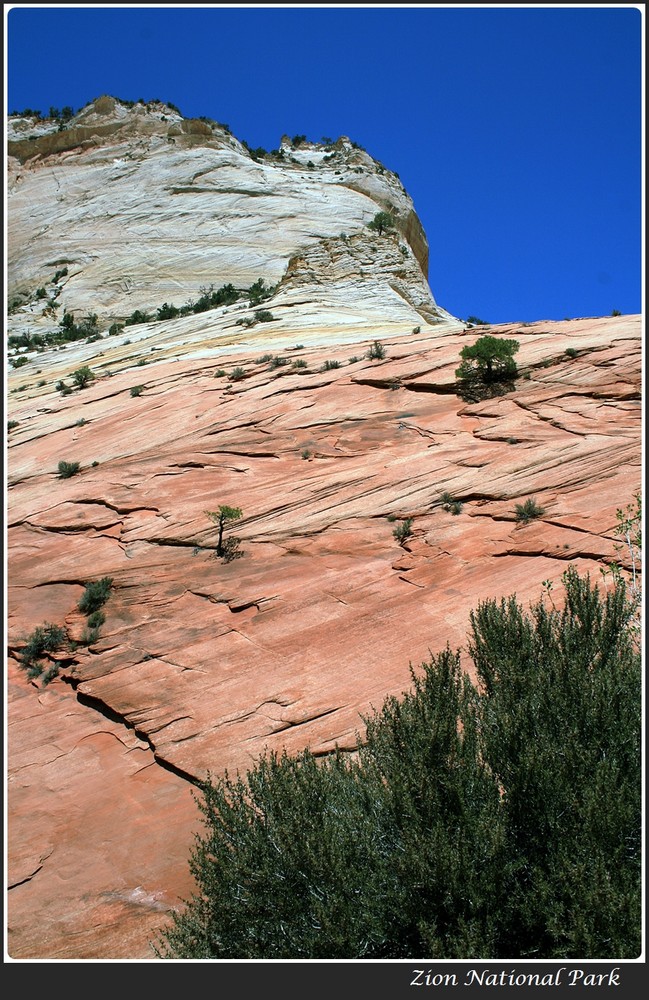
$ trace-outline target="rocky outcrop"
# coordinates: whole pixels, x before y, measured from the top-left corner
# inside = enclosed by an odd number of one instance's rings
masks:
[[[514,593],[525,606],[572,565],[596,578],[617,557],[616,512],[640,486],[641,317],[618,317],[491,328],[492,334],[519,339],[520,379],[503,397],[467,404],[457,397],[454,373],[461,347],[475,331],[384,338],[385,358],[369,360],[370,341],[341,345],[322,328],[303,349],[275,330],[272,355],[252,336],[247,348],[181,346],[171,323],[149,325],[127,349],[114,338],[46,354],[10,376],[9,490],[8,535],[10,953],[15,957],[145,958],[166,914],[192,891],[186,860],[199,819],[190,791],[207,772],[244,771],[264,749],[311,749],[318,754],[355,746],[363,715],[409,685],[409,670],[446,644],[464,645],[470,611],[481,599]],[[26,638],[47,621],[65,628],[69,647],[47,655],[60,669],[51,684],[29,680],[19,662]],[[241,558],[226,562],[215,557],[216,531],[206,512],[222,504],[242,507],[243,517],[230,530],[240,537]],[[90,637],[77,605],[87,583],[107,576],[114,581],[98,634]],[[65,354],[68,371],[84,361],[98,376],[87,387],[64,397],[54,389]],[[515,506],[531,496],[544,513],[526,525],[516,520]],[[60,459],[80,463],[78,474],[61,480],[56,469]],[[399,545],[393,528],[412,517],[412,535]],[[455,516],[444,502],[446,492],[460,505]]]
[[[249,150],[216,121],[188,120],[164,104],[127,106],[106,96],[84,108],[64,126],[18,118],[9,118],[8,266],[9,334],[53,332],[65,311],[78,316],[96,314],[102,331],[139,310],[152,314],[166,302],[179,306],[200,296],[202,288],[231,284],[242,290],[262,278],[269,287],[281,282],[292,259],[305,255],[318,264],[312,286],[302,285],[301,297],[313,318],[321,312],[321,290],[337,281],[324,245],[344,235],[377,246],[371,268],[364,275],[365,293],[380,300],[386,322],[393,320],[389,290],[394,281],[394,254],[398,245],[407,259],[396,298],[398,317],[406,314],[409,327],[433,320],[454,320],[436,305],[427,282],[428,246],[412,202],[397,177],[344,137],[329,146],[303,142],[294,147],[286,138],[274,154]],[[390,211],[396,223],[394,235],[379,237],[366,226],[380,210]],[[347,300],[355,288],[338,286]],[[386,271],[382,266],[383,246],[388,247]],[[53,277],[65,269],[65,275],[55,282]]]
[[[9,119],[9,321],[7,521],[8,948],[11,959],[150,959],[157,931],[193,889],[187,859],[201,821],[193,792],[207,773],[243,772],[267,749],[329,754],[336,746],[353,751],[362,735],[363,717],[411,684],[410,669],[447,644],[465,646],[470,611],[483,599],[515,593],[522,604],[539,598],[548,580],[559,594],[563,570],[570,564],[598,579],[619,558],[616,511],[632,501],[641,477],[641,316],[626,316],[492,327],[488,332],[519,341],[519,377],[504,395],[469,404],[459,396],[455,373],[462,347],[481,334],[437,307],[426,281],[426,239],[398,178],[344,137],[326,146],[283,139],[274,155],[248,150],[216,122],[187,121],[169,105],[128,106],[106,96],[84,108],[63,130],[53,123]],[[228,303],[157,319],[156,309],[230,282],[241,292],[261,278],[271,287],[262,315],[248,293]],[[50,345],[33,337],[57,331],[63,312],[99,318],[95,335]],[[223,503],[243,511],[225,535],[240,539],[229,560],[217,557],[213,512]],[[42,672],[24,669],[37,628],[56,626],[58,643],[41,653]],[[87,586],[110,580],[102,613],[92,620],[79,605]],[[379,209],[393,213],[397,229],[380,236],[366,227]],[[533,497],[541,513],[527,524],[518,520],[515,507]],[[136,308],[150,312],[150,321],[120,325]],[[411,534],[400,542],[394,528],[411,518]]]

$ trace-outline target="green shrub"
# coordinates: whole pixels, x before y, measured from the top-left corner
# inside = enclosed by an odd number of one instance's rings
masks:
[[[58,472],[59,478],[64,479],[70,478],[79,472],[80,467],[80,462],[69,462],[61,459],[58,464]]]
[[[84,591],[78,603],[78,610],[85,614],[90,615],[94,612],[98,611],[106,602],[109,598],[113,583],[113,577],[104,577],[96,581],[86,584]]]
[[[348,361],[349,364],[353,364],[357,363],[362,359],[355,355],[349,358]]]
[[[523,504],[515,504],[516,520],[525,524],[534,519],[541,517],[546,512],[543,508],[539,506],[533,498],[527,498]]]
[[[162,306],[157,309],[156,318],[158,320],[162,320],[173,319],[179,315],[179,309],[176,307],[165,302]]]
[[[62,649],[66,639],[66,632],[64,628],[50,623],[46,623],[35,628],[26,641],[21,652],[21,660],[23,664],[28,664],[37,660],[46,652],[52,652]]]
[[[462,502],[454,499],[448,491],[443,491],[440,497],[440,502],[443,509],[448,512],[454,515],[461,513],[463,506]]]
[[[301,453],[301,456],[303,460],[307,460],[312,456],[312,452],[308,449],[304,448]]]
[[[307,363],[304,359],[295,359],[292,363],[292,367],[296,369],[304,369],[308,368]]]
[[[273,357],[272,353],[265,353],[258,359],[259,363],[266,363],[270,362],[273,358]]]
[[[19,426],[19,421],[11,419],[7,421],[7,430],[10,431]]]
[[[321,367],[320,371],[326,371],[338,369],[342,366],[339,360],[326,360]]]
[[[130,397],[139,397],[144,389],[144,385],[137,385],[130,388]]]
[[[95,379],[95,375],[88,366],[82,366],[82,367],[74,371],[71,376],[72,379],[78,389],[84,389],[91,381]]]
[[[273,315],[269,310],[256,310],[254,314],[254,318],[256,322],[268,322],[273,321],[275,317]]]
[[[242,367],[238,366],[231,371],[230,376],[230,381],[237,382],[245,378],[245,371]]]
[[[615,309],[613,309],[611,313],[611,316],[614,317],[618,317],[622,315],[622,314],[619,310]]]
[[[406,518],[393,529],[393,537],[402,545],[408,538],[412,536],[412,528],[413,518]]]
[[[573,359],[577,357],[578,353],[578,351],[574,348],[570,347],[565,349],[565,353],[568,357]]]
[[[464,321],[468,324],[475,326],[488,326],[489,324],[485,321],[475,316],[471,315]]]
[[[285,366],[288,362],[288,359],[280,355],[276,355],[271,357],[269,367],[273,370],[279,367]]]
[[[275,293],[275,286],[267,286],[264,279],[260,277],[248,290],[249,305],[254,307],[270,297]]]
[[[415,328],[414,326],[412,333],[416,335],[417,333],[418,335],[421,331],[421,326],[416,326]]]
[[[103,612],[99,610],[93,612],[88,616],[87,620],[87,624],[90,629],[99,629],[105,621],[105,616]]]
[[[10,359],[10,363],[13,369],[17,369],[29,363],[29,358],[23,355],[23,356],[14,357]]]
[[[482,602],[470,617],[470,674],[449,646],[412,672],[410,688],[399,698],[391,696],[366,719],[363,741],[353,756],[338,750],[318,758],[307,749],[296,756],[266,752],[244,776],[205,777],[198,800],[205,831],[195,839],[189,862],[197,890],[162,928],[153,950],[164,959],[328,960],[351,959],[512,961],[637,959],[642,947],[643,884],[642,657],[628,634],[629,606],[622,584],[603,595],[572,568],[564,575],[565,603],[559,609],[540,601],[527,612],[513,598]]]
[[[216,378],[222,378],[226,376],[226,371],[222,368],[217,370],[214,374],[215,379]]]
[[[137,309],[123,322],[125,326],[142,324],[151,321],[151,316],[145,312]]]
[[[83,630],[80,640],[80,645],[85,646],[89,646],[95,644],[99,638],[100,632],[98,628],[87,628]]]
[[[386,356],[386,352],[384,347],[379,340],[375,340],[367,352],[367,358],[371,360],[383,360]]]

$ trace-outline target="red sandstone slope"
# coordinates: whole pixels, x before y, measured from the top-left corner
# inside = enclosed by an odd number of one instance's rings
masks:
[[[616,510],[630,502],[641,481],[641,318],[630,316],[490,328],[488,332],[518,339],[520,376],[512,393],[467,405],[454,393],[459,351],[477,332],[386,339],[384,361],[359,360],[369,343],[305,348],[306,374],[288,364],[272,368],[254,352],[158,361],[99,377],[82,391],[63,397],[50,387],[17,391],[12,398],[8,455],[9,823],[9,953],[12,958],[152,958],[149,942],[169,907],[191,891],[186,860],[199,820],[188,779],[245,768],[266,748],[328,752],[335,744],[354,747],[361,714],[408,686],[409,669],[443,646],[463,644],[470,610],[482,599],[515,593],[523,604],[539,597],[544,579],[558,582],[569,562],[594,576],[615,557]],[[87,581],[114,578],[98,640],[67,655],[58,678],[45,688],[29,681],[17,661],[25,638],[43,621],[64,625],[71,639],[81,639],[85,618],[75,609]],[[215,529],[205,514],[223,503],[243,508],[236,529],[244,556],[227,564],[214,557]],[[545,510],[541,518],[524,525],[515,520],[515,506],[530,496]],[[395,522],[412,517],[413,534],[401,547],[393,536]],[[56,476],[58,460],[79,461],[80,473],[64,481]],[[456,516],[444,509],[439,498],[445,491],[464,505]],[[243,366],[246,378],[231,383],[214,373]],[[327,359],[341,360],[340,369],[320,370]],[[25,378],[15,371],[10,388]]]

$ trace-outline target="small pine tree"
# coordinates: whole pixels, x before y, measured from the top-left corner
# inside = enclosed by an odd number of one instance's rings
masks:
[[[218,535],[216,549],[216,556],[227,558],[230,554],[233,547],[231,543],[229,547],[223,540],[225,527],[228,523],[239,519],[243,516],[241,509],[221,504],[215,512],[205,511],[206,516],[216,524],[218,528]],[[238,538],[234,541],[238,544]]]
[[[394,220],[391,214],[384,211],[382,211],[377,213],[374,217],[368,224],[368,228],[377,232],[380,237],[384,232],[392,230],[394,227]]]

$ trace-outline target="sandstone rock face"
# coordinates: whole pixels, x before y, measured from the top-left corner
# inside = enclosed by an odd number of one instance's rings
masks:
[[[25,119],[9,119],[8,298],[13,305],[8,332],[51,332],[66,310],[78,316],[96,313],[102,330],[138,309],[152,313],[166,302],[181,305],[199,297],[201,288],[231,284],[245,289],[261,278],[270,286],[282,282],[292,258],[306,257],[310,270],[302,274],[301,299],[315,316],[320,312],[322,287],[335,284],[343,300],[374,299],[388,321],[399,318],[410,325],[453,319],[434,302],[427,280],[428,246],[413,205],[397,177],[344,137],[332,146],[284,141],[274,156],[255,157],[219,124],[185,119],[164,104],[126,106],[107,96],[87,105],[65,128]],[[390,211],[396,222],[395,232],[379,238],[366,227],[378,211]],[[47,298],[35,298],[39,287],[47,290]],[[65,268],[66,275],[54,283],[53,276]],[[334,263],[343,258],[345,273]]]
[[[266,750],[355,748],[364,715],[410,685],[410,669],[444,647],[465,645],[470,612],[481,600],[515,593],[522,605],[541,597],[546,579],[560,592],[562,572],[571,564],[595,578],[617,558],[616,511],[630,502],[641,481],[641,316],[628,316],[491,327],[489,333],[519,340],[519,379],[506,395],[476,403],[462,402],[454,378],[461,348],[486,330],[469,330],[428,301],[413,248],[399,250],[405,236],[375,241],[364,224],[381,204],[370,199],[344,240],[323,230],[316,240],[305,187],[304,212],[286,217],[286,226],[302,233],[297,244],[278,223],[263,253],[282,283],[269,303],[274,319],[247,329],[236,322],[255,313],[246,302],[159,322],[143,323],[98,340],[9,354],[28,360],[9,371],[7,632],[8,638],[8,949],[10,959],[153,959],[152,943],[169,912],[193,891],[187,860],[201,818],[192,792],[207,773],[244,771]],[[89,177],[106,154],[101,123],[113,129],[110,142],[131,143],[149,126],[153,142],[137,169],[161,168],[178,149],[155,144],[162,124],[198,141],[170,164],[167,186],[180,186],[191,155],[221,157],[232,187],[248,184],[260,165],[222,139],[143,113],[135,130],[130,111],[106,98],[76,121],[94,144],[74,153],[80,166],[52,167],[54,153],[15,168],[24,186],[48,175]],[[172,297],[162,263],[172,244],[162,235],[110,253],[94,237],[98,214],[88,216],[86,256],[64,291],[71,310],[89,309],[94,279],[116,317]],[[40,236],[11,205],[13,281],[35,281],[34,260],[53,262],[49,229]],[[47,622],[65,629],[65,642],[42,659],[59,670],[51,682],[28,676],[21,662],[29,636]],[[240,538],[238,559],[217,559],[215,526],[205,513],[223,504],[242,508],[242,517],[225,531]],[[203,284],[207,244],[195,217],[196,241],[183,235],[183,281]],[[88,582],[113,580],[95,632],[78,606]],[[263,237],[250,213],[251,244],[238,246],[240,275],[257,277]],[[82,233],[81,188],[68,190],[64,234]],[[63,395],[55,385],[83,365],[95,375],[86,387]],[[515,506],[532,496],[544,513],[526,525],[516,520]],[[123,292],[115,274],[126,262],[136,277],[132,293]],[[145,228],[153,225],[137,185],[131,196]],[[400,545],[393,529],[411,517],[413,534]],[[80,463],[76,474],[61,479],[58,462]],[[454,515],[443,502],[446,492],[461,506]],[[348,188],[336,188],[336,198],[360,198]],[[377,339],[386,356],[367,357]],[[234,242],[223,256],[235,267]],[[101,197],[97,184],[86,205]]]

